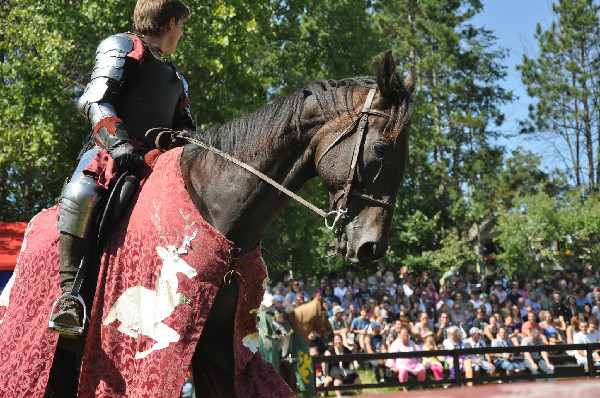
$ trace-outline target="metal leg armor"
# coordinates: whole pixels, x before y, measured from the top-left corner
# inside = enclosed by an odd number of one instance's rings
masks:
[[[94,227],[94,219],[102,207],[105,191],[97,185],[97,181],[84,175],[83,171],[101,148],[97,147],[85,153],[79,163],[71,180],[67,185],[61,198],[58,219],[56,226],[61,232],[59,244],[61,250],[59,255],[61,287],[64,294],[54,303],[48,328],[66,337],[75,337],[82,334],[85,324],[85,304],[80,294],[72,295],[73,284],[81,262],[89,244],[88,238]],[[59,312],[53,314],[57,306]]]

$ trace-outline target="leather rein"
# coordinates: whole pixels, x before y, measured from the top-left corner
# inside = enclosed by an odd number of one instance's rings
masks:
[[[372,102],[377,91],[377,87],[369,87],[369,92],[359,115],[321,154],[316,163],[316,167],[324,156],[335,146],[341,142],[354,131],[354,127],[358,125],[351,163],[349,172],[344,189],[334,196],[331,202],[331,208],[329,212],[325,212],[256,169],[249,165],[216,148],[201,141],[190,137],[180,137],[189,142],[203,148],[241,167],[287,195],[291,198],[299,202],[323,218],[328,229],[333,230],[347,212],[347,204],[350,196],[354,196],[391,209],[396,209],[394,203],[376,199],[364,193],[352,191],[352,186],[355,178],[359,155],[363,145],[364,138],[368,124],[368,119],[369,115],[377,116],[390,119],[389,115],[371,108]],[[330,225],[328,219],[334,215],[333,223]],[[337,210],[332,210],[338,201],[340,201]]]

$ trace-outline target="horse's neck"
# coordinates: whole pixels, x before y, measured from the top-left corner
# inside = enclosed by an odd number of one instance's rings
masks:
[[[226,164],[214,154],[210,153],[202,156],[200,163],[195,160],[200,156],[192,150],[187,158],[185,150],[182,160],[182,170],[189,193],[205,220],[222,233],[245,253],[252,250],[258,243],[266,228],[290,200],[285,194],[281,194],[272,187],[247,171],[236,165]],[[299,135],[301,137],[285,140],[285,146],[268,153],[258,148],[247,148],[247,153],[262,153],[266,157],[257,162],[250,162],[251,165],[294,192],[299,190],[306,181],[314,176],[314,168],[312,150],[309,146],[311,137]],[[191,169],[186,171],[185,162],[191,163]]]
[[[292,327],[295,333],[299,335],[304,341],[307,341],[310,330],[312,327],[310,323],[306,322],[299,322],[294,313],[292,312],[288,318],[288,320]]]

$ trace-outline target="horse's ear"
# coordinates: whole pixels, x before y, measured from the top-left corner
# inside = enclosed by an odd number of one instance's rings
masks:
[[[378,87],[384,97],[387,97],[393,94],[393,87],[395,76],[395,71],[396,69],[395,62],[392,55],[392,51],[390,50],[384,54],[379,62],[377,74],[377,81]]]

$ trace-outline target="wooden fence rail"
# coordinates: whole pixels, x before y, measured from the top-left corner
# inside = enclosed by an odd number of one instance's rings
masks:
[[[564,352],[574,350],[586,350],[588,365],[588,370],[584,372],[573,372],[567,375],[550,375],[542,373],[536,375],[529,373],[521,373],[508,376],[504,375],[492,376],[483,376],[467,379],[471,382],[488,382],[500,380],[505,381],[543,379],[561,377],[594,377],[599,374],[593,364],[592,352],[600,348],[600,343],[592,343],[588,344],[576,344],[533,346],[468,348],[452,350],[437,350],[390,353],[354,354],[324,356],[324,355],[312,357],[313,368],[320,362],[350,362],[355,360],[361,362],[373,360],[395,358],[417,358],[443,356],[453,356],[455,379],[446,378],[441,380],[409,381],[402,384],[398,381],[366,384],[350,384],[337,386],[319,387],[315,391],[354,390],[358,389],[409,386],[429,386],[450,385],[459,386],[466,381],[461,375],[459,357],[463,355],[479,354],[510,353],[521,354],[525,352]]]

